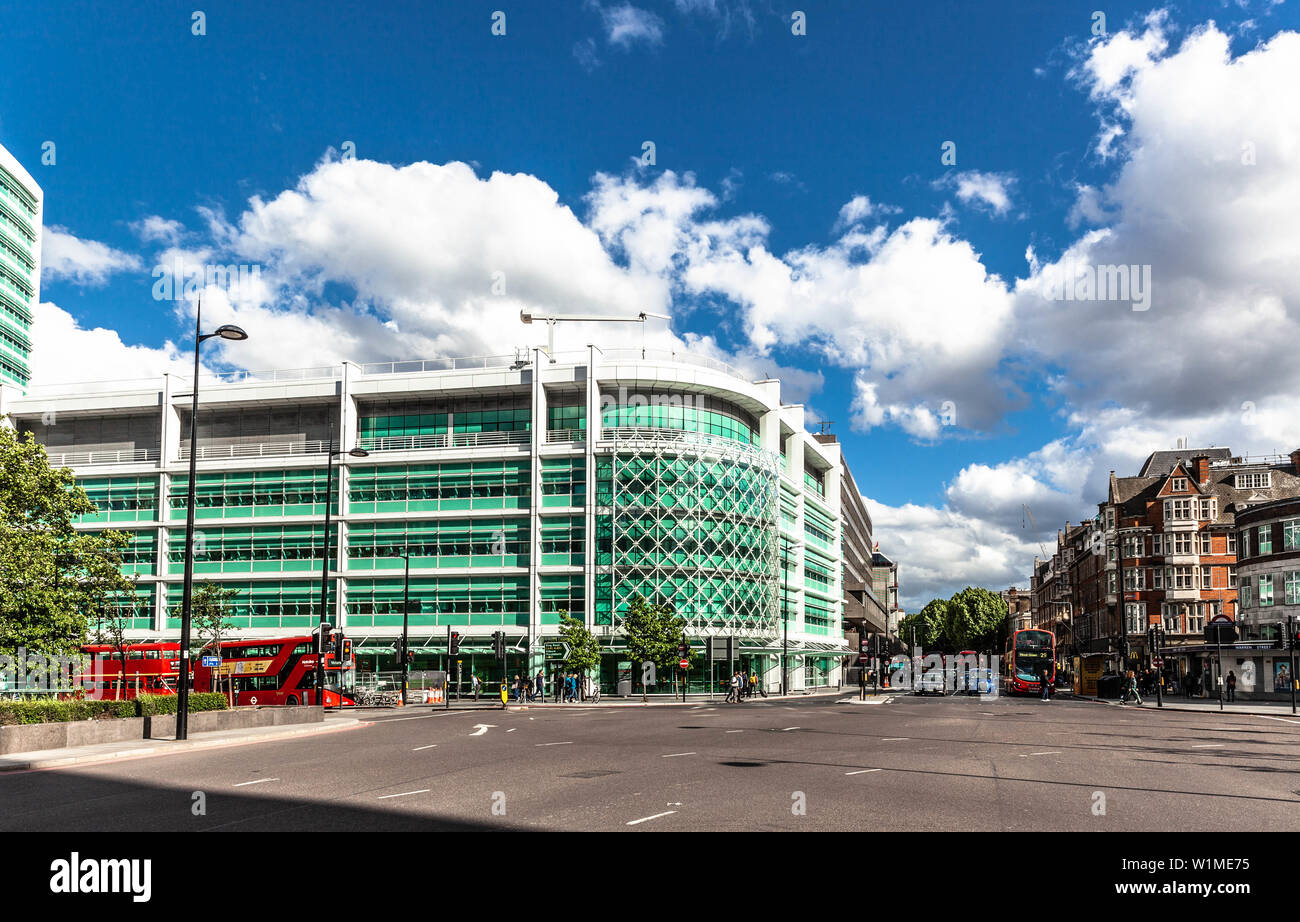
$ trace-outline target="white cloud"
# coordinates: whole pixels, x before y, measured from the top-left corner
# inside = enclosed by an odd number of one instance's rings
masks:
[[[167,372],[182,375],[187,379],[192,375],[192,355],[183,354],[170,339],[160,347],[125,344],[116,331],[99,327],[83,328],[71,314],[51,302],[43,302],[38,305],[31,330],[32,350],[31,355],[32,387],[71,381],[92,382],[130,380],[159,376]]]
[[[166,219],[157,215],[150,215],[131,224],[132,229],[145,243],[156,242],[171,246],[177,244],[185,232],[184,226],[178,220]]]
[[[139,270],[142,264],[138,256],[117,250],[102,242],[80,239],[61,226],[45,227],[42,237],[41,265],[43,278],[51,280],[69,280],[79,285],[90,286],[103,285],[115,272]]]
[[[965,171],[950,174],[934,183],[935,188],[952,188],[960,201],[965,204],[973,204],[989,211],[998,216],[1005,215],[1012,206],[1010,191],[1016,180],[1011,174],[974,171]]]
[[[658,45],[663,43],[664,21],[655,13],[625,3],[620,5],[600,9],[607,40],[610,44],[629,49],[634,44]]]

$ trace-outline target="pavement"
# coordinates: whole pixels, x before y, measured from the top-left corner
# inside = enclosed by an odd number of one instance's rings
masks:
[[[1159,706],[1154,696],[1144,696],[1142,705],[1128,703],[1121,706],[1125,708],[1214,713],[1265,716],[1271,716],[1276,718],[1293,717],[1300,723],[1300,716],[1293,712],[1290,702],[1250,701],[1225,702],[1221,710],[1218,699],[1189,699],[1179,696],[1165,698]],[[1061,694],[1077,700],[1121,707],[1117,699],[1105,699],[1068,693]]]
[[[210,748],[263,742],[291,737],[333,732],[360,726],[363,722],[354,717],[331,717],[323,723],[298,724],[270,727],[193,733],[187,740],[177,741],[173,738],[122,741],[111,743],[43,750],[0,756],[0,772],[35,771],[115,760],[175,754]]]
[[[640,709],[600,705],[453,711],[419,708],[352,715],[361,722],[349,732],[326,732],[241,746],[216,746],[162,758],[122,759],[0,775],[0,830],[102,831],[615,830],[627,832],[717,830],[977,830],[1060,831],[1294,829],[1300,804],[1294,778],[1300,769],[1300,725],[1263,716],[1112,707],[1061,699],[888,696],[870,707],[842,694]]]

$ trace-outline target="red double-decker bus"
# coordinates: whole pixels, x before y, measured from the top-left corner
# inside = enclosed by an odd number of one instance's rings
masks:
[[[113,645],[103,644],[83,645],[80,650],[88,659],[86,667],[73,681],[86,697],[107,700],[131,700],[142,694],[176,694],[180,665],[179,642],[129,644],[123,652]]]
[[[214,655],[210,649],[193,660],[194,691],[199,692],[226,692],[232,695],[234,705],[318,705],[316,675],[317,657],[315,636],[304,635],[284,638],[234,640],[221,643],[220,666],[214,667],[204,666],[204,656]],[[323,702],[326,707],[355,706],[355,661],[351,640],[337,632],[332,635],[325,657],[325,684]]]
[[[1014,632],[1008,640],[1007,649],[1000,665],[1002,692],[1006,694],[1042,694],[1041,672],[1045,671],[1048,684],[1053,683],[1055,678],[1055,638],[1052,632],[1040,629],[1022,629]]]

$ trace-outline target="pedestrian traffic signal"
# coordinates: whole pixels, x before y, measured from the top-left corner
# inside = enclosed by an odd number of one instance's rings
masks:
[[[449,650],[449,655],[454,656],[458,655],[460,647],[460,636],[459,632],[453,631],[450,633]]]

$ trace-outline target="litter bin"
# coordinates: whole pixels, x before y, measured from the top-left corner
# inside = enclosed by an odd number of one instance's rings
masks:
[[[1122,693],[1124,677],[1112,674],[1099,677],[1097,681],[1097,697],[1104,699],[1119,699]]]
[[[617,695],[620,697],[630,697],[632,693],[632,683],[630,679],[622,679],[618,681],[617,688]]]

